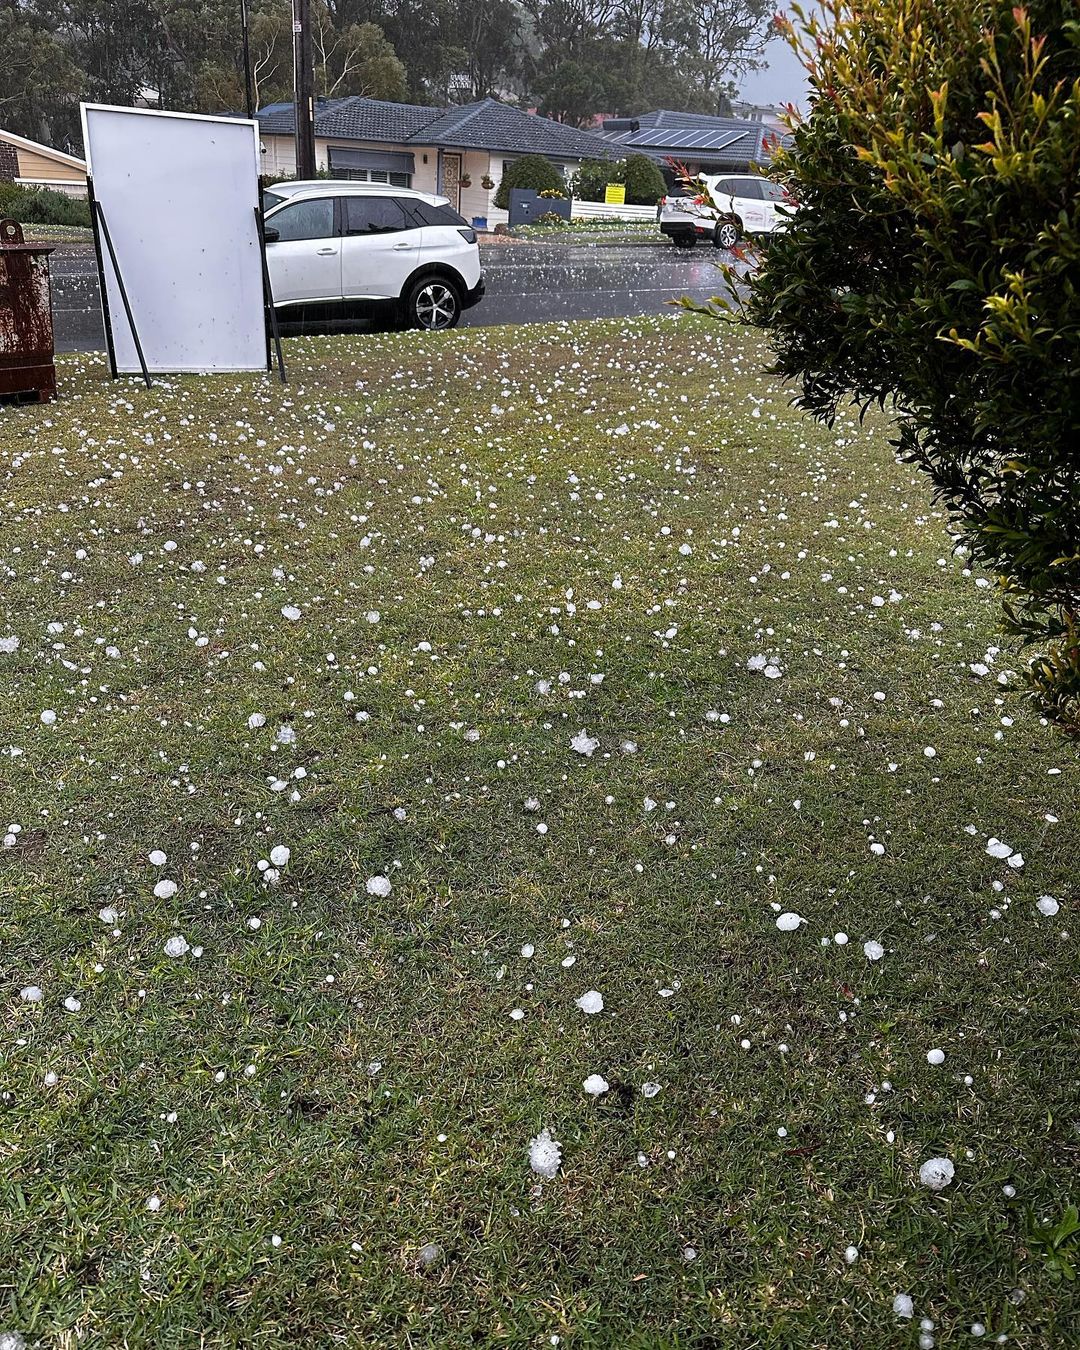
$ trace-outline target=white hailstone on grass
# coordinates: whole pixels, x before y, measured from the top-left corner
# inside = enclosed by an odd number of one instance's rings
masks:
[[[301,615],[301,611],[297,606],[286,605],[281,608],[281,615],[290,622],[294,622],[300,619]]]
[[[64,1001],[64,1008],[70,1012],[75,1013],[80,1011],[82,1006],[81,1001],[73,995],[69,995]]]
[[[1040,914],[1046,917],[1053,917],[1060,911],[1060,905],[1057,899],[1049,895],[1042,895],[1035,904]]]
[[[592,1074],[585,1079],[582,1086],[586,1094],[595,1097],[599,1097],[608,1091],[610,1086],[607,1080],[598,1074]]]
[[[598,992],[591,989],[574,1001],[581,1011],[589,1015],[600,1013],[604,1007],[603,996]]]
[[[29,985],[21,989],[20,994],[21,1001],[32,1003],[37,1003],[43,1000],[43,992],[41,988],[35,985]]]
[[[0,639],[0,654],[13,654],[17,651],[20,644],[19,638],[12,634]]]
[[[16,1331],[0,1331],[0,1350],[26,1350],[26,1341],[22,1334]]]
[[[169,938],[164,945],[164,951],[166,955],[172,958],[180,958],[187,954],[190,950],[190,946],[186,939],[181,935],[176,935]]]
[[[374,625],[379,623],[381,619],[380,611],[372,610],[367,612],[366,617],[366,621],[370,624]]]
[[[153,893],[158,899],[169,899],[176,895],[178,888],[177,883],[168,879],[164,879],[155,885]]]
[[[987,855],[996,859],[1003,860],[1009,858],[1013,851],[1011,846],[995,837],[991,837],[988,841],[986,848]]]
[[[279,844],[273,847],[270,852],[270,861],[277,867],[282,867],[288,864],[291,856],[291,851],[287,846]]]
[[[560,1143],[553,1138],[549,1130],[545,1128],[535,1137],[529,1141],[528,1153],[531,1170],[544,1178],[551,1178],[556,1175],[561,1164],[562,1150]]]
[[[914,1308],[913,1301],[910,1295],[902,1292],[897,1294],[894,1298],[893,1303],[893,1311],[896,1316],[906,1319],[912,1319],[914,1315]]]
[[[577,753],[589,758],[599,746],[600,741],[591,737],[583,727],[571,740],[571,748]]]
[[[943,1190],[953,1181],[955,1171],[953,1163],[947,1158],[935,1157],[925,1161],[921,1166],[919,1172],[920,1182],[929,1189],[936,1191]]]
[[[871,842],[869,846],[871,852],[877,856],[882,856],[885,854],[886,850],[885,846],[879,842]]]
[[[163,866],[167,861],[167,856],[162,850],[153,850],[148,855],[148,861],[155,866]]]
[[[837,932],[834,936],[834,941],[836,945],[843,946],[848,944],[849,940],[848,934],[844,932]]]
[[[287,724],[280,725],[276,734],[276,740],[278,744],[287,745],[294,744],[296,740],[296,732],[294,728]]]
[[[533,944],[527,943],[521,947],[520,952],[521,957],[525,959],[531,959],[535,952],[535,948]]]
[[[868,960],[875,962],[881,959],[884,955],[884,949],[880,943],[871,940],[864,943],[863,948],[864,953]]]
[[[43,725],[53,725],[57,719],[56,711],[51,709],[45,709],[40,715],[40,720]]]
[[[160,1197],[156,1194],[152,1194],[145,1202],[145,1208],[151,1212],[156,1212],[161,1209],[162,1201]]]
[[[661,1084],[653,1081],[648,1081],[643,1084],[641,1089],[642,1095],[648,1099],[652,1099],[660,1093],[661,1089]]]
[[[928,746],[923,749],[923,756],[929,759],[935,758],[937,753],[935,747]]]
[[[433,1266],[440,1260],[443,1255],[443,1249],[438,1244],[432,1243],[428,1243],[421,1247],[418,1253],[418,1260],[421,1267],[427,1269]]]
[[[46,1072],[43,1078],[44,1084],[49,1087],[55,1086],[58,1081],[58,1075],[52,1070]]]
[[[970,1328],[970,1334],[976,1338],[982,1338],[986,1333],[986,1329],[985,1325],[979,1322],[974,1322]]]
[[[247,725],[249,729],[254,730],[262,728],[266,723],[266,716],[258,711],[250,715],[247,720]]]
[[[365,888],[368,894],[374,896],[382,898],[389,896],[393,888],[389,878],[383,875],[376,875],[371,877],[366,881]]]
[[[934,1048],[927,1053],[926,1058],[928,1063],[935,1066],[940,1065],[945,1061],[945,1053],[940,1049]]]
[[[683,1247],[681,1255],[684,1261],[688,1263],[696,1259],[698,1253],[694,1247],[689,1245]]]
[[[520,1008],[514,1008],[509,1015],[511,1020],[518,1021],[522,1020],[525,1015],[524,1011]]]
[[[845,1248],[844,1257],[845,1262],[850,1265],[856,1262],[860,1254],[858,1246],[850,1245]]]
[[[804,921],[798,914],[791,912],[786,912],[779,915],[775,921],[777,929],[783,932],[795,931]]]

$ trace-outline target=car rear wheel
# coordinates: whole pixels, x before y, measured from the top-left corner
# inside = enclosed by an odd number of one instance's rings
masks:
[[[405,301],[405,320],[408,327],[437,331],[453,328],[458,323],[462,310],[461,296],[454,283],[443,277],[424,277],[412,287]]]
[[[733,219],[718,222],[714,232],[713,241],[715,247],[730,250],[738,244],[741,232],[737,221]]]

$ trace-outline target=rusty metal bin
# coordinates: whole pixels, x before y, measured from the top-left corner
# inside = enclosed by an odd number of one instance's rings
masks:
[[[56,396],[53,329],[48,255],[53,251],[51,247],[25,243],[21,226],[13,220],[1,220],[0,225],[0,402],[45,402]]]

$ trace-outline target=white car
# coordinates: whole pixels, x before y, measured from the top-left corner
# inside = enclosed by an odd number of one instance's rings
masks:
[[[676,190],[662,198],[658,210],[659,229],[679,246],[691,247],[700,239],[708,240],[719,248],[732,249],[744,235],[763,235],[785,228],[795,205],[781,186],[760,175],[732,175],[716,176],[702,174],[699,179],[707,185],[716,209],[698,201],[683,190]]]
[[[299,318],[329,326],[358,310],[388,310],[408,326],[434,330],[454,327],[463,310],[477,304],[485,290],[476,233],[445,198],[389,185],[327,180],[275,184],[263,192],[264,235],[274,306],[284,322]]]

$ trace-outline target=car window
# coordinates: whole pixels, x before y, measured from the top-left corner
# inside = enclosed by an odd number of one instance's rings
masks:
[[[714,195],[736,195],[737,191],[737,184],[736,180],[730,179],[721,179],[717,181],[714,191]]]
[[[262,208],[264,213],[285,200],[284,196],[276,193],[269,189],[265,189],[262,195]]]
[[[350,196],[343,198],[345,213],[345,232],[349,235],[379,234],[400,231],[408,228],[404,210],[397,200],[387,197]]]
[[[466,220],[448,205],[434,205],[416,199],[400,203],[417,225],[442,225],[463,226],[467,225]]]
[[[762,180],[761,184],[765,199],[774,202],[782,202],[787,200],[787,194],[784,188],[779,184],[766,180]]]
[[[334,202],[329,197],[298,202],[277,211],[267,223],[268,227],[277,230],[280,241],[291,241],[329,238],[334,236]]]
[[[762,190],[762,179],[747,177],[733,180],[733,195],[744,199],[761,200],[763,195]]]

